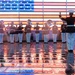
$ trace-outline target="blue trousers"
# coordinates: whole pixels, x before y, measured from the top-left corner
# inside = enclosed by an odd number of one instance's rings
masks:
[[[66,33],[66,37],[67,45],[68,50],[74,50],[74,46],[75,42],[74,44],[75,40],[75,33]]]

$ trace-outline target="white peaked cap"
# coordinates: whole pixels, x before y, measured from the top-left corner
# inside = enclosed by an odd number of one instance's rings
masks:
[[[74,13],[74,10],[69,10],[69,13]]]

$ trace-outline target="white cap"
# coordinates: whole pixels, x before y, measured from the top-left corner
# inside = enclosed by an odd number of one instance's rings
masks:
[[[74,10],[69,10],[69,13],[74,13]]]

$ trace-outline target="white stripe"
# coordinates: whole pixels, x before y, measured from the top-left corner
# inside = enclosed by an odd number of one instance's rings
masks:
[[[67,27],[74,27],[74,25],[67,25]]]
[[[66,0],[34,0],[34,2],[66,2]],[[67,2],[75,2],[75,0],[67,0]]]
[[[39,19],[30,19],[33,21],[37,21],[35,22],[40,21],[46,21],[50,19],[50,20],[57,21],[61,21],[61,20],[57,18],[55,19],[56,18],[52,19],[51,18],[47,19],[49,18],[45,19],[41,19],[37,18]],[[15,18],[11,19],[6,19],[8,18],[4,19],[0,19],[0,20],[9,21],[26,21],[30,18],[26,19],[13,19]]]
[[[75,0],[67,0],[67,2],[75,2]]]
[[[35,12],[37,13],[33,12],[17,12],[19,13],[13,12],[0,12],[0,14],[12,14],[10,15],[14,14],[18,14],[16,15],[23,14],[57,14],[58,16],[59,12]],[[66,12],[61,12],[62,14],[66,14]]]
[[[19,14],[19,12],[0,12],[0,14]]]
[[[58,6],[34,6],[34,8],[42,8],[40,9],[47,8],[66,8],[66,6],[60,6],[62,5]],[[75,8],[75,6],[67,6],[67,8]]]
[[[66,2],[66,0],[34,0],[34,2]],[[73,2],[74,2],[74,1],[73,0]]]

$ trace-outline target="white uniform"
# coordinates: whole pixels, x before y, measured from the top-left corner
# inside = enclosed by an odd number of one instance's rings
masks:
[[[56,43],[57,42],[57,38],[58,28],[55,24],[52,28],[53,38],[53,42]]]
[[[43,29],[44,35],[44,43],[48,43],[49,39],[49,25],[48,27],[47,23]]]
[[[35,29],[37,30],[35,30],[36,42],[39,43],[39,26],[36,26]]]

